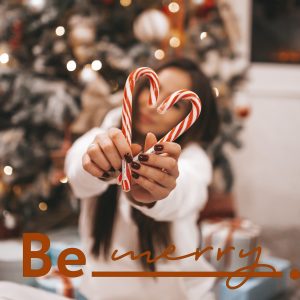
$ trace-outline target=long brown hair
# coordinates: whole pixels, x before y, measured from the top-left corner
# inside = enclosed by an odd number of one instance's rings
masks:
[[[216,102],[209,80],[203,73],[195,62],[186,58],[177,58],[164,63],[155,69],[157,72],[170,67],[175,67],[185,71],[191,76],[192,82],[191,90],[199,96],[202,101],[202,111],[200,117],[189,130],[176,140],[183,148],[191,141],[199,143],[204,148],[208,146],[214,139],[218,133],[219,125],[219,119]],[[98,196],[93,219],[92,235],[93,239],[92,254],[97,257],[102,250],[105,259],[108,259],[111,244],[119,194],[119,187],[116,185],[110,185],[104,193]],[[145,215],[136,208],[131,207],[131,215],[138,228],[139,247],[140,252],[151,251],[153,258],[158,250],[167,247],[171,242],[172,238],[170,232],[171,223],[166,221],[157,221],[152,218]],[[146,80],[142,80],[137,85],[134,95],[134,103],[141,93],[148,84]],[[148,264],[144,255],[141,261],[144,270],[156,271],[154,263]],[[135,118],[137,105],[133,105],[133,121]],[[136,133],[133,127],[133,140]]]

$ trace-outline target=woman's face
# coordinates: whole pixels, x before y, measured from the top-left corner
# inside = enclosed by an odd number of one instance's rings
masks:
[[[164,114],[159,114],[156,110],[156,108],[152,108],[148,105],[148,101],[150,93],[149,89],[145,88],[140,94],[138,100],[138,111],[135,126],[136,130],[141,134],[144,135],[150,132],[154,133],[157,136],[163,136],[174,127],[186,116],[190,109],[190,103],[183,101],[179,101]],[[191,89],[192,83],[190,75],[185,71],[175,67],[169,67],[159,72],[158,74],[160,86],[160,91],[157,106],[166,98],[174,92],[181,89]]]

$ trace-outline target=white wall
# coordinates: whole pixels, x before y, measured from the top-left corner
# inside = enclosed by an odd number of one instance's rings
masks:
[[[240,151],[229,151],[234,168],[236,181],[234,189],[239,215],[249,218],[260,225],[279,227],[300,226],[300,66],[273,65],[267,64],[253,64],[249,73],[250,81],[237,97],[248,97],[252,109],[252,113],[245,123],[245,128],[241,135],[244,146]],[[250,24],[249,20],[250,14],[249,0],[229,0],[234,4],[242,30],[244,39],[242,49],[245,49],[245,57],[249,55]]]
[[[234,189],[239,213],[243,216],[249,218],[258,224],[283,227],[286,226],[300,225],[300,98],[294,98],[257,96],[251,97],[252,113],[246,122],[244,132],[240,135],[245,145],[242,149],[231,154],[236,180],[235,189]]]

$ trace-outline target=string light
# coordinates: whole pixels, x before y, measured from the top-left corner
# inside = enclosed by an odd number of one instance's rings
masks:
[[[46,211],[48,208],[48,206],[46,202],[40,202],[39,205],[38,204],[40,210],[42,211]]]
[[[73,60],[69,60],[71,61],[68,61],[66,66],[68,71],[74,71],[76,68],[76,62]]]
[[[220,94],[218,88],[214,87],[213,89],[216,97],[219,97]]]
[[[62,26],[58,26],[55,31],[56,35],[59,36],[63,36],[65,33],[65,28]]]
[[[0,56],[0,61],[3,65],[4,64],[8,63],[9,59],[9,55],[6,53],[2,53]]]
[[[206,38],[207,36],[207,32],[202,32],[200,35],[200,39],[202,40]]]
[[[67,183],[68,182],[68,178],[66,176],[60,179],[61,184],[62,183]]]
[[[132,1],[130,0],[120,0],[120,2],[121,6],[126,7],[130,5],[131,5]]]
[[[165,52],[161,49],[157,49],[154,54],[155,58],[159,60],[162,60],[165,56]]]
[[[3,170],[6,175],[11,176],[13,172],[13,168],[10,166],[5,166]]]
[[[179,4],[175,2],[171,2],[168,6],[169,11],[172,13],[177,13],[180,9],[180,8]]]
[[[97,71],[99,71],[102,67],[102,62],[99,60],[94,60],[91,65],[92,70]]]
[[[179,47],[181,43],[179,38],[177,37],[172,37],[169,41],[170,46],[174,48],[175,48]]]

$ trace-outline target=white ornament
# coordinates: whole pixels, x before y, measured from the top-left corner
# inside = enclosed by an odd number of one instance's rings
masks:
[[[90,65],[87,65],[81,70],[80,75],[80,79],[83,83],[87,83],[93,81],[97,79],[97,75],[96,71],[93,70]]]
[[[4,211],[3,213],[4,217],[4,224],[7,229],[13,229],[15,228],[17,224],[16,225],[16,220],[14,216],[9,212],[8,211]]]
[[[136,38],[143,42],[147,42],[160,41],[164,39],[168,35],[170,28],[170,24],[168,19],[166,15],[162,12],[156,9],[149,9],[144,12],[138,16],[134,23],[133,29],[135,34]]]
[[[40,12],[45,8],[46,2],[45,0],[27,0],[26,3],[29,8],[36,12]]]

